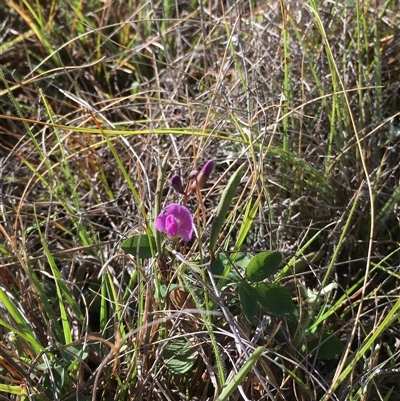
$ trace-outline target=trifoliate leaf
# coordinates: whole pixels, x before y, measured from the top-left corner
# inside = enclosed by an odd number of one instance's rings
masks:
[[[282,258],[280,252],[266,251],[256,254],[250,261],[246,268],[245,276],[248,281],[255,282],[259,282],[272,275],[276,273],[279,268]]]
[[[256,298],[254,294],[256,290],[246,282],[242,281],[239,285],[239,297],[240,303],[243,313],[246,318],[250,323],[254,323],[255,320],[258,315],[259,309],[259,305]]]
[[[291,314],[294,310],[295,306],[288,292],[284,288],[277,284],[273,283],[260,283],[255,286],[256,290],[254,294],[258,301],[266,312],[272,315],[277,316],[287,316]]]
[[[163,351],[163,358],[165,362],[166,366],[171,373],[176,374],[183,374],[189,371],[193,366],[196,360],[197,354],[193,349],[192,344],[185,338],[176,338],[169,340]]]

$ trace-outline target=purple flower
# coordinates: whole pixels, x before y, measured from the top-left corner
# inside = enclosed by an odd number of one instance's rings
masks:
[[[212,159],[206,162],[206,163],[198,174],[193,182],[190,187],[190,191],[193,193],[196,192],[196,188],[197,188],[201,189],[207,181],[209,178],[214,167],[214,163]]]
[[[185,190],[183,185],[181,177],[179,174],[175,174],[170,180],[170,184],[178,193],[183,194]]]
[[[184,206],[174,203],[172,203],[164,208],[162,212],[158,216],[156,220],[155,227],[158,231],[166,232],[167,236],[172,239],[181,238],[185,241],[189,241],[192,237],[194,229],[193,226],[193,218],[189,210]]]

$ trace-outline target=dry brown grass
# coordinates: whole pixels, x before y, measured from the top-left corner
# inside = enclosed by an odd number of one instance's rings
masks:
[[[33,2],[9,0],[0,12],[1,29],[0,62],[4,85],[0,88],[1,264],[0,287],[26,317],[22,318],[36,336],[37,347],[17,333],[25,327],[2,301],[1,307],[0,384],[23,385],[32,399],[133,399],[208,400],[217,397],[224,383],[244,363],[235,344],[232,328],[220,312],[226,307],[249,351],[262,344],[269,351],[257,363],[258,377],[251,370],[233,399],[317,400],[398,400],[399,334],[395,320],[385,327],[383,323],[399,298],[399,177],[400,15],[397,0],[367,4],[363,2],[319,3],[317,15],[311,11],[314,2],[137,2]],[[234,245],[249,201],[258,205],[253,226],[241,250],[253,253],[270,248],[282,252],[286,264],[293,256],[304,261],[304,255],[319,251],[319,259],[290,271],[281,279],[299,305],[302,323],[294,333],[283,319],[271,318],[267,327],[250,324],[242,317],[235,288],[224,287],[220,304],[205,275],[191,273],[174,260],[168,260],[170,284],[184,285],[182,290],[160,295],[164,282],[155,260],[139,261],[121,253],[119,245],[129,234],[145,232],[153,220],[159,169],[166,154],[165,175],[186,174],[212,157],[218,165],[203,195],[207,222],[204,228],[204,244],[222,191],[232,173],[245,161],[246,171],[233,206],[235,212],[220,241],[229,253]],[[197,361],[189,375],[173,375],[167,368],[162,352],[170,338],[190,338]],[[304,351],[305,340],[333,331],[345,344],[344,358],[324,361]],[[300,283],[318,291],[334,280],[339,286],[320,308],[328,313],[313,333],[311,325],[322,316],[300,291]],[[68,341],[89,351],[72,370],[65,366]],[[380,333],[345,377],[339,376],[375,331]],[[192,263],[207,250],[196,243],[185,254]],[[162,195],[163,204],[178,198],[165,184]],[[63,296],[57,294],[57,270],[65,284]],[[47,355],[52,369],[43,368],[43,355]],[[69,325],[62,326],[63,304]],[[206,317],[199,312],[212,304]],[[30,395],[37,386],[40,394]],[[194,313],[181,312],[183,306]],[[188,205],[195,211],[195,200]]]

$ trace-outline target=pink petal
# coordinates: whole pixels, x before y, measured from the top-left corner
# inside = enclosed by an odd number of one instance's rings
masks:
[[[165,230],[168,236],[169,236],[173,237],[177,235],[178,231],[179,228],[178,223],[174,215],[173,216],[172,214],[167,216],[165,226]]]
[[[180,210],[183,206],[180,205],[176,203],[172,203],[170,204],[164,208],[165,211],[167,215],[171,214],[176,215],[178,214]]]
[[[187,242],[191,240],[193,235],[193,227],[189,229],[188,230],[180,228],[178,234],[183,240]]]
[[[157,217],[155,226],[158,231],[166,232],[169,237],[182,237],[185,241],[189,241],[192,237],[194,229],[193,226],[193,218],[190,212],[187,208],[176,203],[172,203],[164,208],[163,212]]]
[[[193,219],[191,214],[188,209],[184,208],[180,210],[179,217],[179,228],[178,235],[184,239],[185,241],[189,241],[192,237],[193,233]]]
[[[162,214],[159,214],[156,220],[155,227],[157,230],[162,232],[165,231],[165,225],[166,217],[167,217],[165,213],[160,213]]]

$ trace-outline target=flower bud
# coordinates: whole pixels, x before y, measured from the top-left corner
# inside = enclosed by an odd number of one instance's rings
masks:
[[[198,174],[193,182],[190,187],[190,191],[191,193],[195,193],[196,192],[196,188],[201,189],[207,181],[209,178],[214,167],[214,163],[212,159],[206,162],[206,163]]]
[[[175,174],[170,180],[170,184],[178,193],[183,194],[184,192],[184,188],[181,177],[179,174]]]
[[[198,170],[193,170],[189,173],[188,177],[188,181],[189,180],[195,179],[198,176],[199,172]]]

